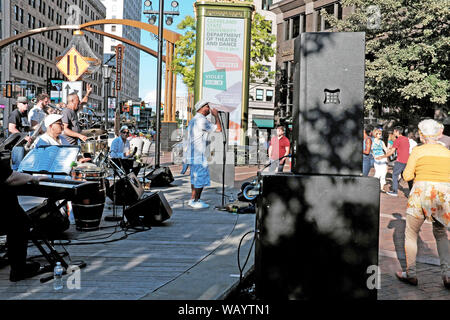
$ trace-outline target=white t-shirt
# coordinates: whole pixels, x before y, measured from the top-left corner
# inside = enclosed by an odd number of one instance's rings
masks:
[[[36,121],[38,124],[42,122],[41,121],[45,119],[46,115],[46,114],[43,110],[43,109],[36,105],[29,111],[28,115],[28,119],[30,124],[33,122],[31,121]],[[45,125],[43,125],[42,124],[41,129],[44,133],[46,130],[46,129]]]
[[[190,121],[187,130],[187,138],[186,163],[191,164],[201,164],[206,167],[207,163],[207,158],[206,153],[208,138],[208,134],[215,131],[217,127],[216,125],[211,123],[205,116],[198,112]]]
[[[70,145],[70,143],[61,135],[58,136],[58,140],[56,140],[46,133],[38,137],[38,138],[33,145],[34,148],[41,147],[39,146],[58,145]]]

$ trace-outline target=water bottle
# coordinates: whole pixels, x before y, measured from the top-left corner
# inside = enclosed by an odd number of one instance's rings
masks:
[[[63,287],[63,281],[62,277],[63,271],[63,267],[61,266],[61,262],[57,262],[57,263],[54,269],[54,282],[53,284],[54,290],[61,290]]]

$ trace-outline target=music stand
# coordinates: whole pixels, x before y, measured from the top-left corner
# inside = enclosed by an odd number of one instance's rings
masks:
[[[126,173],[113,161],[108,157],[107,156],[107,160],[109,164],[113,170],[113,177],[114,175],[113,182],[113,215],[111,215],[105,216],[104,220],[107,221],[119,221],[123,220],[123,215],[120,217],[116,215],[116,175],[120,177],[119,178],[120,180],[122,174],[125,178],[126,177]]]

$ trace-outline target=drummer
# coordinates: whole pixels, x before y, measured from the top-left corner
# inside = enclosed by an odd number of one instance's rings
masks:
[[[63,116],[62,120],[64,127],[64,136],[68,142],[72,145],[78,145],[79,140],[85,141],[89,138],[81,133],[82,130],[79,122],[77,112],[79,108],[80,102],[79,98],[77,93],[70,93],[67,98],[67,106],[62,111],[62,116]]]
[[[118,166],[122,168],[127,175],[132,170],[133,166],[133,161],[129,156],[131,155],[130,144],[128,139],[129,131],[128,127],[125,125],[120,128],[120,135],[113,140],[111,144],[110,151],[110,156],[112,161]]]

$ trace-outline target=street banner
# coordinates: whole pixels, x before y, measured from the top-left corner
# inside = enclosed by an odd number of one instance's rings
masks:
[[[80,102],[82,99],[82,89],[83,81],[63,81],[62,84],[62,101],[67,104],[67,97],[70,93],[75,92],[79,96]]]
[[[116,56],[116,91],[120,91],[122,86],[121,87],[122,73],[122,64],[125,46],[121,44],[120,44],[115,47]]]
[[[229,121],[229,145],[245,145],[245,137],[243,133],[247,128],[247,123],[250,47],[250,32],[251,16],[254,6],[250,3],[220,3],[203,1],[195,3],[197,10],[197,34],[196,71],[197,75],[194,88],[195,102],[201,99],[205,99],[215,104],[216,108],[222,111],[230,112]]]

